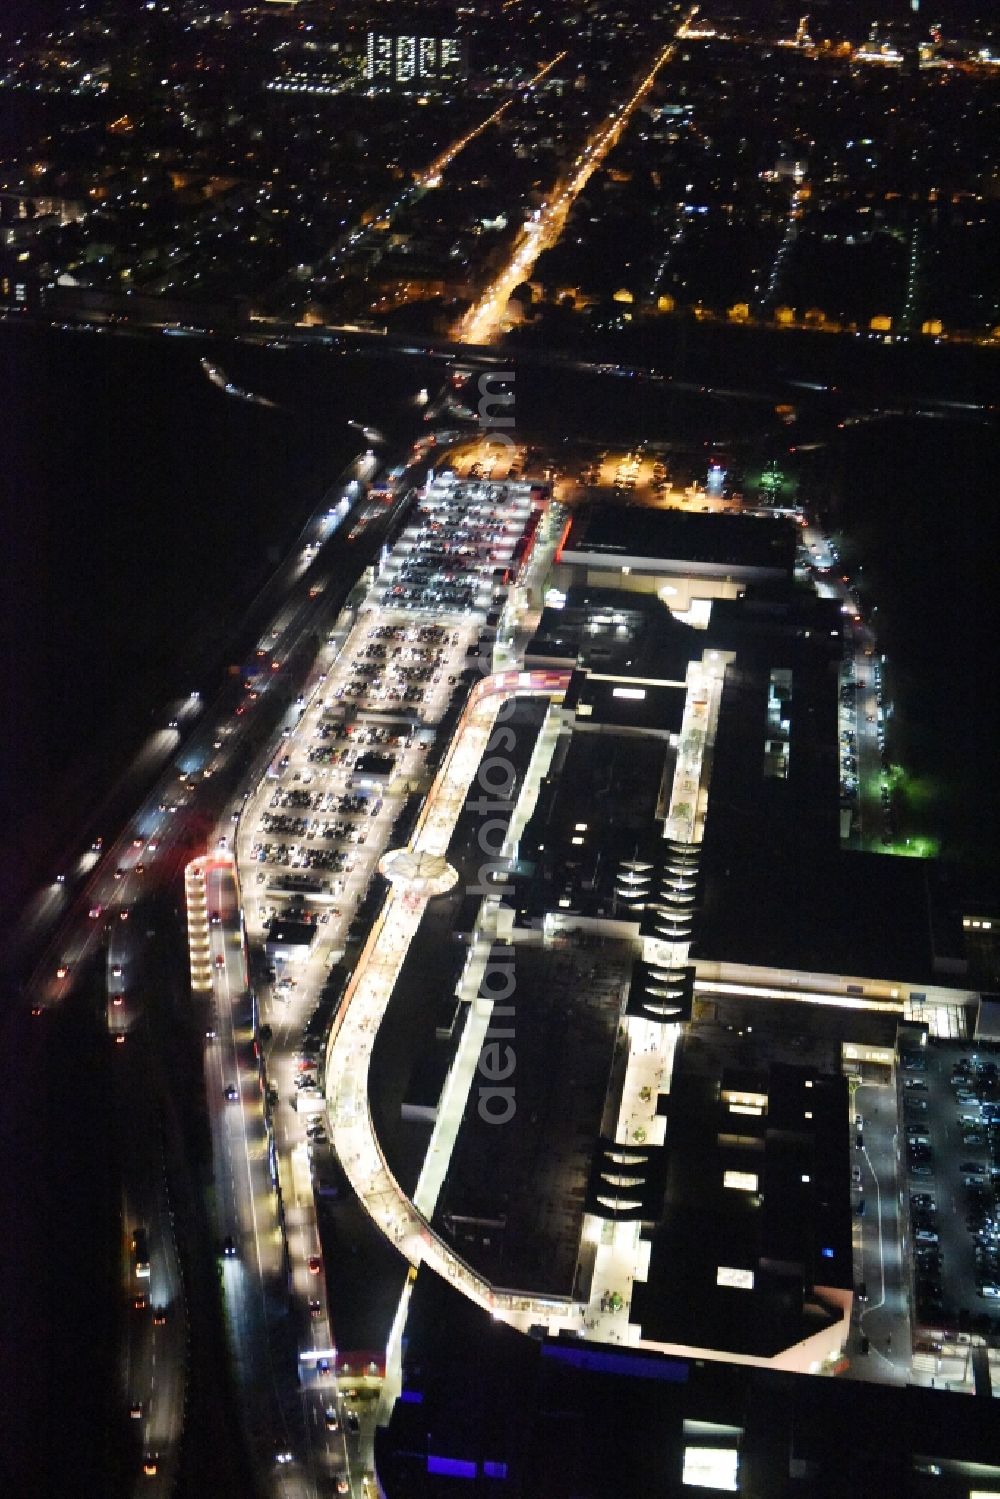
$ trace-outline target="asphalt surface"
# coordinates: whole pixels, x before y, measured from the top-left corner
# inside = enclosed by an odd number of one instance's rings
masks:
[[[898,1156],[899,1138],[895,1090],[892,1085],[863,1082],[854,1093],[854,1109],[863,1126],[852,1126],[852,1168],[860,1173],[860,1181],[852,1184],[851,1194],[854,1230],[856,1328],[848,1348],[852,1378],[903,1383],[910,1377],[911,1336],[908,1265],[904,1244],[907,1225],[901,1200]],[[862,1337],[868,1338],[868,1353],[863,1352]],[[859,1135],[864,1147],[856,1148]]]
[[[883,770],[883,748],[890,757],[889,725],[890,707],[883,692],[883,703],[878,702],[881,685],[881,657],[873,628],[862,618],[852,586],[841,570],[842,565],[834,543],[820,528],[810,523],[802,529],[802,544],[808,553],[814,583],[819,596],[838,600],[844,615],[844,663],[840,674],[839,749],[841,760],[841,790],[852,806],[853,815],[849,846],[882,852],[894,836],[886,815],[892,804],[884,802],[882,786],[889,781]]]
[[[148,1020],[139,994],[156,980],[138,944],[148,943],[145,913],[139,911],[137,920],[113,922],[109,928],[106,964],[106,1014],[115,1063],[114,1115],[123,1187],[121,1277],[127,1312],[122,1353],[122,1384],[129,1412],[130,1429],[139,1440],[142,1462],[134,1483],[138,1493],[171,1494],[175,1482],[185,1414],[187,1337],[186,1308],[162,1154],[156,1095],[150,1069]],[[136,1228],[144,1231],[148,1249],[148,1275],[140,1275],[133,1237]]]
[[[990,1179],[991,1157],[979,1102],[958,1102],[956,1095],[962,1085],[951,1081],[956,1063],[981,1057],[996,1061],[967,1043],[937,1043],[925,1047],[926,1069],[918,1071],[901,1069],[902,1116],[910,1122],[910,1129],[925,1135],[930,1143],[932,1176],[919,1182],[911,1176],[909,1186],[932,1195],[937,1209],[922,1221],[939,1239],[940,1265],[933,1276],[940,1282],[940,1311],[936,1312],[917,1297],[917,1322],[927,1338],[945,1340],[949,1330],[986,1330],[987,1320],[1000,1327],[1000,1303],[979,1295],[981,1282],[1000,1277],[978,1269],[975,1256],[974,1197],[979,1195],[964,1179],[980,1174],[987,1201],[994,1201]],[[990,1097],[997,1094],[979,1083],[978,1091]]]
[[[419,720],[414,711],[385,717],[365,695],[345,706],[342,695],[385,638],[376,631],[411,630],[414,640],[398,642],[402,653],[427,649],[417,637],[422,623],[387,611],[363,618],[349,636],[335,630],[306,690],[303,713],[284,742],[284,765],[273,765],[242,810],[237,836],[248,936],[261,945],[270,921],[294,908],[294,898],[271,889],[274,878],[301,871],[302,850],[341,848],[350,863],[331,879],[332,892],[304,897],[319,917],[314,950],[303,964],[277,964],[275,981],[258,985],[262,1018],[272,1030],[265,1048],[268,1082],[277,1092],[270,1113],[284,1204],[292,1302],[300,1335],[299,1346],[309,1463],[315,1475],[347,1480],[350,1494],[364,1493],[364,1474],[370,1471],[375,1402],[347,1400],[345,1389],[365,1390],[367,1382],[340,1378],[333,1358],[327,1371],[319,1363],[336,1342],[325,1294],[325,1265],[313,1273],[309,1258],[321,1255],[313,1194],[312,1167],[329,1165],[329,1145],[307,1138],[309,1121],[326,1116],[306,1114],[297,1108],[302,1036],[331,962],[343,951],[348,929],[403,804],[405,787],[425,782],[424,754],[429,737],[417,731]],[[371,792],[362,813],[303,814],[314,832],[287,837],[284,857],[274,852],[265,864],[252,852],[266,842],[275,851],[280,842],[265,820],[297,810],[282,805],[289,793],[339,799],[349,795],[354,763],[317,764],[310,756],[317,748],[349,749],[352,758],[373,746],[324,736],[325,724],[355,722],[363,735],[376,728],[404,741],[389,751],[395,759],[394,790]],[[429,682],[421,713],[439,719],[453,690],[447,679],[462,670],[466,646],[476,633],[469,624],[443,638],[435,681]],[[320,826],[331,819],[341,824],[343,836],[324,838]],[[359,1432],[352,1432],[348,1412],[358,1415]]]
[[[97,839],[31,901],[17,930],[14,951],[39,954],[24,991],[34,1017],[64,1003],[95,960],[106,965],[106,1023],[120,1085],[116,1120],[125,1151],[121,1287],[127,1313],[121,1356],[121,1395],[129,1447],[135,1449],[136,1485],[142,1492],[170,1491],[176,1475],[185,1403],[186,1318],[156,1120],[144,1109],[148,1006],[158,998],[143,976],[142,953],[149,936],[139,917],[147,897],[173,888],[183,867],[220,813],[229,825],[232,788],[251,760],[265,693],[271,722],[282,704],[283,674],[328,618],[325,541],[342,528],[358,491],[349,487],[346,472],[335,506],[326,498],[261,596],[283,598],[262,643],[279,667],[255,695],[228,683],[208,707],[197,693],[172,703],[106,804],[117,804],[142,785],[149,787],[118,835]],[[292,1372],[292,1397],[274,1383],[273,1332],[266,1331],[274,1249],[253,1222],[263,1203],[273,1203],[262,1140],[263,1124],[219,1093],[208,1049],[205,1060],[218,1185],[214,1206],[216,1221],[241,1225],[239,1264],[220,1265],[237,1370],[249,1372],[248,1386],[267,1406],[267,1416],[249,1426],[269,1451],[261,1465],[274,1464],[273,1492],[298,1495],[314,1492],[305,1470],[273,1459],[287,1450],[287,1431],[310,1432],[316,1423],[294,1382],[294,1348],[285,1361]],[[227,1045],[240,1081],[252,1077],[252,1067],[240,1047],[251,1046],[242,940],[232,927],[218,978],[220,1026],[215,1046],[216,1071],[221,1073]],[[151,1279],[139,1289],[131,1257],[131,1227],[144,1224],[149,1242]],[[358,566],[392,528],[406,490],[395,505],[384,507],[358,555]],[[352,472],[369,472],[372,463],[362,457]],[[153,1307],[168,1307],[167,1319],[153,1318]],[[312,1403],[326,1408],[326,1393],[318,1390]],[[338,554],[350,557],[338,537]]]

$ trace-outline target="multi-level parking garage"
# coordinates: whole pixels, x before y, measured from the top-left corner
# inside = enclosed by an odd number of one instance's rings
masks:
[[[343,937],[409,787],[423,784],[423,759],[431,738],[430,727],[440,719],[457,686],[467,647],[477,634],[472,620],[455,630],[396,616],[363,612],[340,654],[321,677],[295,729],[285,739],[255,797],[252,818],[244,817],[241,831],[248,864],[255,867],[248,883],[259,932],[277,918],[293,915],[326,927],[331,941]]]
[[[300,722],[277,751],[240,832],[248,863],[257,866],[247,878],[258,933],[278,917],[303,917],[327,928],[323,935],[336,947],[343,939],[406,796],[426,789],[425,755],[450,704],[464,696],[470,659],[478,662],[482,627],[491,606],[505,602],[507,585],[527,555],[544,492],[528,483],[460,483],[448,472],[428,482],[410,524],[388,557],[350,636],[319,674],[308,704],[302,699]]]
[[[379,597],[387,606],[461,616],[474,610],[487,611],[495,588],[506,583],[531,515],[533,491],[529,483],[460,482],[450,473],[431,481],[421,499],[413,525],[406,530],[380,576]]]

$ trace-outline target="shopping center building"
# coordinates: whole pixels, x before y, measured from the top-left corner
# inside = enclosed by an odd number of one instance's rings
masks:
[[[929,863],[847,851],[840,842],[837,698],[844,644],[842,610],[795,580],[795,530],[787,520],[618,513],[572,522],[543,584],[517,669],[511,669],[512,626],[499,627],[495,673],[473,692],[480,769],[427,845],[455,872],[449,890],[399,908],[412,931],[370,1053],[369,1110],[380,1164],[373,1178],[404,1252],[429,1275],[443,1267],[470,1299],[526,1333],[604,1358],[609,1348],[691,1371],[692,1361],[797,1375],[844,1373],[856,1314],[857,1254],[852,1207],[856,1084],[891,1080],[901,1045],[918,1046],[929,1035],[972,1036],[987,1009],[970,983],[960,899]],[[493,1478],[485,1448],[477,1471],[426,1467],[427,1475]],[[409,1336],[398,1318],[390,1370]],[[619,1372],[668,1383],[672,1376],[622,1367]],[[456,755],[473,743],[458,727]]]

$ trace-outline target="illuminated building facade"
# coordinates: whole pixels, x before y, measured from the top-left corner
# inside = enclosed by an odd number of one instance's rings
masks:
[[[431,35],[408,34],[372,30],[367,35],[366,78],[372,84],[404,88],[435,88],[462,77],[464,70],[464,48],[460,38]]]

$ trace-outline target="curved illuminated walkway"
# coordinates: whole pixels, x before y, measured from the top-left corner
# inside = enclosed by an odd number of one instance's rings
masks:
[[[373,1127],[368,1100],[369,1068],[374,1041],[411,941],[416,932],[431,894],[419,880],[394,879],[380,918],[359,959],[326,1054],[327,1106],[333,1144],[354,1190],[377,1226],[396,1244],[414,1266],[425,1262],[457,1285],[470,1298],[504,1320],[523,1327],[542,1321],[552,1327],[571,1323],[571,1302],[498,1292],[462,1260],[434,1232],[389,1171]],[[568,685],[570,672],[510,671],[485,678],[474,688],[448,754],[430,790],[411,845],[413,853],[444,857],[469,788],[485,753],[500,707],[512,697],[526,695],[560,697]]]

